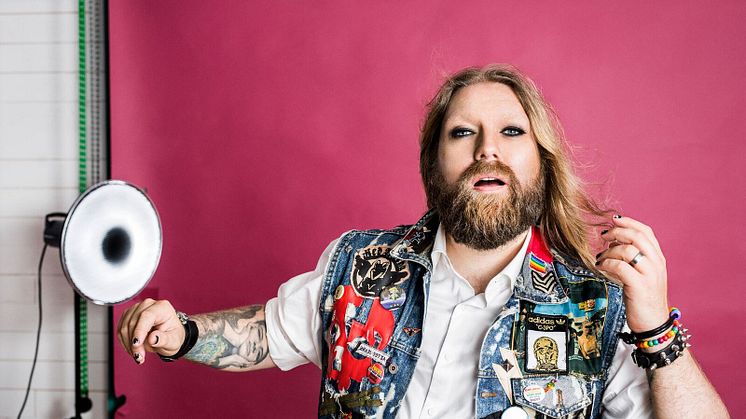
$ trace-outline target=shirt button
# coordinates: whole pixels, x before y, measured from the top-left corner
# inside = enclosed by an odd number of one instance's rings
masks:
[[[433,416],[435,415],[436,409],[432,407],[431,407],[427,409],[427,413],[429,416]]]
[[[444,354],[443,357],[444,360],[446,361],[450,361],[451,358],[450,357],[448,354]]]

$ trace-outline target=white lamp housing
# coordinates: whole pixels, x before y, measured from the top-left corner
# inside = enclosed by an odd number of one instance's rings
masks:
[[[159,217],[153,203],[142,190],[127,182],[110,180],[91,186],[75,201],[67,214],[47,214],[44,241],[53,246],[59,246],[62,267],[71,286],[83,297],[96,304],[109,305],[124,302],[136,296],[148,283],[156,271],[160,258],[162,246],[162,231]]]

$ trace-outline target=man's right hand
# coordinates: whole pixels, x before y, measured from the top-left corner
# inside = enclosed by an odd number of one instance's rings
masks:
[[[157,301],[149,298],[128,308],[121,317],[118,324],[118,337],[125,350],[131,355],[137,364],[142,364],[145,359],[145,351],[168,356],[175,354],[181,346],[185,338],[185,329],[176,314],[175,310],[168,300],[161,300]]]

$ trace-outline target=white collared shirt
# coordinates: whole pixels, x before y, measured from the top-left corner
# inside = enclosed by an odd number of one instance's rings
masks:
[[[476,377],[482,341],[487,331],[512,294],[515,281],[520,272],[531,235],[530,228],[519,252],[500,273],[491,279],[484,293],[476,294],[470,284],[454,270],[447,255],[444,230],[439,227],[431,253],[433,265],[428,306],[424,321],[421,354],[397,416],[401,418],[424,418],[433,417],[470,418],[475,416]],[[280,369],[285,370],[310,362],[320,367],[322,332],[321,320],[318,311],[322,280],[331,252],[336,244],[336,239],[324,251],[315,270],[292,278],[279,288],[278,296],[268,301],[265,310],[270,356]],[[615,357],[610,368],[603,400],[605,410],[603,416],[607,419],[652,417],[647,379],[643,371],[631,362],[631,347],[620,341]]]

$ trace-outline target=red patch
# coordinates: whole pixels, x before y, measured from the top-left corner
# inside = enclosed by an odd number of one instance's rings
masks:
[[[352,380],[359,382],[368,375],[368,370],[373,363],[370,358],[356,359],[350,351],[347,344],[359,338],[363,339],[372,347],[382,350],[389,344],[394,328],[394,317],[392,312],[382,307],[378,299],[373,301],[366,323],[361,323],[353,319],[348,330],[345,319],[349,306],[358,310],[363,300],[354,291],[352,286],[346,285],[342,296],[335,301],[332,323],[327,335],[330,345],[327,376],[332,379],[337,381],[337,387],[340,392],[348,389]]]
[[[533,225],[532,230],[532,236],[528,248],[528,252],[532,253],[545,262],[552,263],[553,259],[551,253],[542,236],[541,232],[539,228]]]

